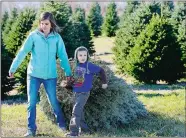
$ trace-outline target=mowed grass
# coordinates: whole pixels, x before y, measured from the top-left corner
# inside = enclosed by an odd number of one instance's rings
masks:
[[[88,137],[101,137],[105,136],[120,137],[135,137],[133,136],[141,137],[168,136],[174,137],[175,136],[181,137],[185,136],[185,89],[169,93],[161,94],[156,91],[151,93],[139,92],[137,94],[138,99],[144,104],[149,113],[147,117],[143,118],[140,118],[125,126],[120,128],[113,132],[97,132],[91,135],[88,135]],[[8,105],[6,102],[2,104],[1,113],[2,124],[1,128],[3,137],[22,137],[26,131],[27,125],[27,114],[26,110],[27,106],[26,103],[18,104],[11,104],[10,101]],[[37,136],[54,137],[64,137],[65,134],[59,131],[58,127],[50,122],[40,109],[39,104],[37,107],[37,121],[36,119],[38,129]]]
[[[93,40],[95,48],[96,54],[96,56],[92,58],[99,59],[100,59],[105,61],[109,63],[113,63],[113,57],[114,57],[112,49],[114,46],[114,42],[115,38],[113,37],[109,38],[107,37],[96,37],[98,38],[94,38]]]
[[[2,125],[1,126],[2,132],[2,136],[5,137],[23,137],[23,136],[27,131],[27,113],[26,108],[27,110],[27,104],[25,103],[21,104],[13,104],[9,105],[7,104],[3,104],[1,110],[1,116],[2,114],[1,121]],[[44,114],[40,109],[38,105],[37,107],[37,116],[36,120],[38,129],[38,133],[37,136],[41,136],[46,137],[48,136],[53,137],[64,137],[64,133],[61,133],[61,132],[56,125],[52,124],[51,121],[47,120],[47,118]]]
[[[97,54],[102,53],[112,53],[112,48],[114,45],[114,43],[115,37],[95,37],[97,38],[93,38],[94,46],[95,46],[95,50]]]
[[[10,105],[4,104],[2,104],[1,109],[1,124],[2,132],[2,136],[13,137],[19,136],[23,135],[23,134],[26,130],[26,116],[27,118],[26,109],[25,111],[26,104],[18,104],[20,105],[14,104]]]

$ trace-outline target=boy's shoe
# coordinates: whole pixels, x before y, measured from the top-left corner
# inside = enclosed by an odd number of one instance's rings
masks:
[[[91,135],[92,134],[91,131],[82,131],[78,134],[81,135]]]
[[[78,137],[78,134],[76,133],[74,133],[70,132],[72,133],[68,133],[64,136],[69,137]]]
[[[28,130],[26,134],[25,133],[24,137],[35,137],[36,133],[29,130]]]
[[[92,131],[88,128],[89,129],[84,129],[80,128],[79,133],[81,135],[91,135],[92,133]]]

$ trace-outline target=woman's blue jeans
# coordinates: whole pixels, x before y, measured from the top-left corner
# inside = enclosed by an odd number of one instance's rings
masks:
[[[28,75],[27,78],[27,87],[28,105],[28,109],[27,107],[28,113],[28,130],[32,132],[35,132],[37,128],[36,123],[36,107],[38,95],[38,92],[41,84],[43,83],[44,87],[46,91],[47,97],[51,105],[53,110],[56,117],[56,119],[58,126],[62,128],[62,127],[66,127],[65,124],[64,116],[61,110],[60,104],[59,103],[57,99],[56,92],[56,90],[57,78],[48,79],[44,79],[38,78]]]

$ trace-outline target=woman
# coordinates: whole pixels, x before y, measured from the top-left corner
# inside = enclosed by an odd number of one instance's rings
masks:
[[[57,33],[58,27],[52,14],[48,12],[45,12],[41,14],[39,22],[39,28],[30,33],[26,40],[13,61],[9,71],[9,76],[14,78],[14,74],[21,63],[27,54],[31,51],[31,56],[30,61],[28,65],[27,72],[27,85],[28,107],[28,132],[24,136],[35,136],[37,127],[35,122],[36,118],[36,107],[38,92],[41,84],[43,83],[47,94],[47,96],[56,117],[57,123],[62,130],[66,130],[65,120],[58,101],[56,95],[57,72],[56,61],[56,55],[59,57],[61,66],[64,70],[68,80],[70,79],[71,71],[64,43],[60,35]]]

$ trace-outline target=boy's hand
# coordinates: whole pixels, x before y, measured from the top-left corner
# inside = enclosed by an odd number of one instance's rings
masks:
[[[102,84],[102,88],[105,89],[109,86],[106,84]]]
[[[65,80],[63,80],[60,84],[61,87],[66,87],[67,85],[67,81]]]

